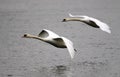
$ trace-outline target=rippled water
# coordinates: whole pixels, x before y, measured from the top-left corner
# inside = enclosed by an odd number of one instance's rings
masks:
[[[70,0],[16,0],[0,0],[0,77],[120,77],[120,32],[119,27],[120,29],[119,23],[120,25],[119,19],[120,15],[119,13],[120,7],[119,5],[120,1],[118,0],[110,1],[112,0],[74,0],[76,1]],[[21,38],[22,37],[24,33],[28,33],[36,35],[38,35],[41,30],[46,28],[53,31],[58,34],[66,37],[73,41],[74,45],[74,46],[77,50],[77,51],[73,60],[70,59],[70,56],[67,50],[68,49],[63,49],[57,48],[41,41],[33,39],[29,39]],[[89,15],[89,16],[97,18],[107,23],[111,28],[112,33],[108,34],[98,29],[93,28],[83,23],[79,22],[67,22],[65,23],[61,22],[63,18],[68,17],[69,12],[73,14],[82,15]]]

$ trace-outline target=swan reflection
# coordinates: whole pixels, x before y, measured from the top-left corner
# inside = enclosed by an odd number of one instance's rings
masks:
[[[72,67],[60,65],[58,66],[53,67],[52,71],[55,76],[56,77],[72,77],[72,71],[74,71],[70,68]]]

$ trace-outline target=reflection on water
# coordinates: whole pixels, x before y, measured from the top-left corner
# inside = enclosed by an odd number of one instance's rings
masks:
[[[53,73],[59,74],[63,74],[67,71],[67,67],[65,66],[59,65],[61,66],[57,66],[51,70],[53,70]]]
[[[72,77],[73,73],[72,74],[73,68],[72,70],[70,66],[66,66],[60,65],[59,66],[45,67],[41,67],[43,68],[39,69],[40,76],[45,77]]]
[[[71,67],[67,66],[60,65],[58,66],[53,67],[52,72],[55,76],[56,77],[72,77],[72,72]]]

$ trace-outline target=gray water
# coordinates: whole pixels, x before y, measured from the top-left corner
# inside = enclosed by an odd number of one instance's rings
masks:
[[[0,77],[120,77],[120,24],[120,20],[119,22],[120,14],[120,0],[0,0]],[[43,29],[48,29],[53,31],[58,34],[68,38],[74,43],[74,46],[77,50],[75,57],[71,62],[71,60],[68,52],[67,49],[63,49],[57,48],[53,46],[38,40],[21,38],[22,37],[24,33],[28,33],[36,35],[40,34],[38,33]],[[97,18],[98,19],[107,23],[111,28],[112,33],[110,34],[109,34],[98,29],[93,28],[83,23],[79,22],[61,22],[63,18],[68,17],[68,13],[71,13],[75,15],[86,15]]]

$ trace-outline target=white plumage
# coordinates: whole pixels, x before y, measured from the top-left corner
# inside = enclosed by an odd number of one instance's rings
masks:
[[[50,44],[56,47],[61,48],[67,48],[69,52],[72,59],[74,58],[75,48],[74,50],[73,44],[70,40],[64,37],[60,36],[53,32],[49,30],[45,29],[43,29],[38,36],[33,35],[29,34],[24,34],[24,36],[22,37],[28,38],[32,38],[36,39],[41,40]]]
[[[93,27],[98,28],[99,28],[103,31],[108,32],[106,33],[111,33],[110,27],[105,23],[99,20],[92,17],[91,17],[84,15],[73,15],[69,13],[70,18],[66,18],[62,20],[65,21],[80,21],[85,23]]]

